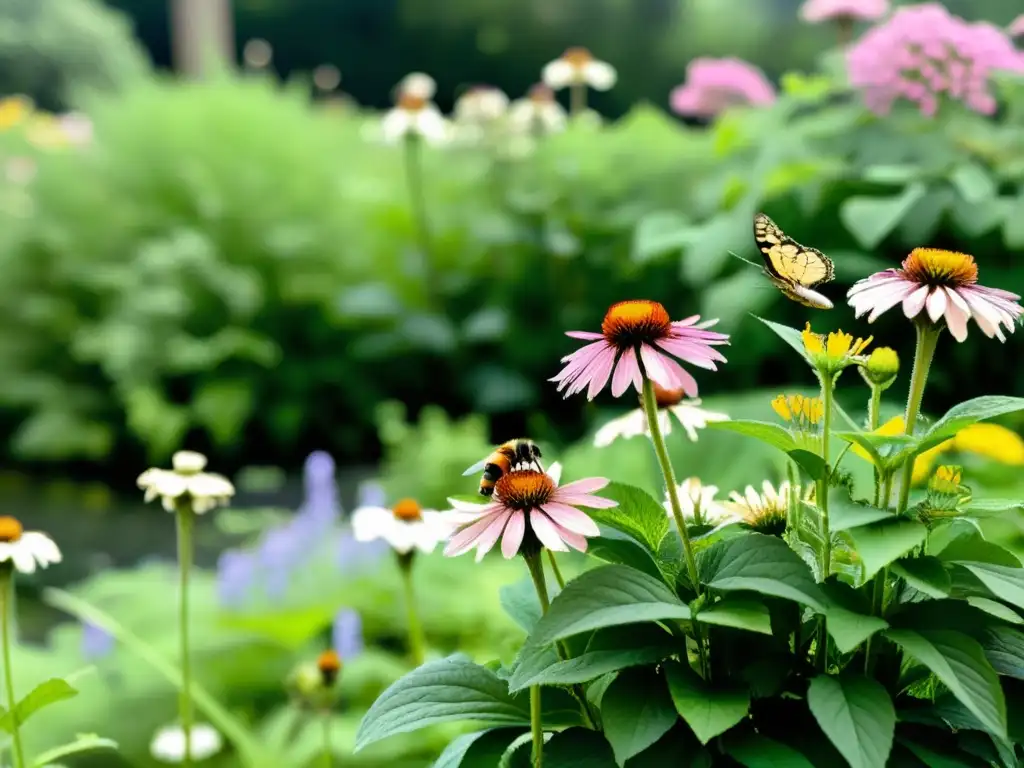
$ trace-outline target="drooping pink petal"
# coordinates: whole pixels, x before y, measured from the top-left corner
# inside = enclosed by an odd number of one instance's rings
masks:
[[[668,390],[677,389],[682,382],[678,382],[663,361],[667,359],[663,354],[647,344],[641,344],[640,349],[640,356],[643,362],[648,378]]]
[[[937,322],[944,315],[947,304],[946,292],[941,288],[933,290],[927,298],[926,303],[927,314],[933,323]]]
[[[921,311],[928,296],[930,289],[927,285],[922,285],[906,297],[903,301],[903,309],[905,316],[909,319],[915,318]]]
[[[618,502],[602,497],[589,494],[580,494],[576,493],[563,495],[559,494],[554,497],[561,503],[598,509],[599,508],[612,508],[618,506]]]
[[[557,526],[541,511],[535,509],[530,511],[530,522],[531,528],[544,547],[552,551],[569,551],[559,534]]]
[[[598,477],[586,478],[568,483],[557,488],[555,492],[555,497],[560,498],[564,495],[579,494],[587,494],[605,488],[609,484],[610,480],[606,478]]]
[[[583,536],[567,530],[561,529],[559,533],[562,539],[570,546],[580,552],[586,552],[588,547],[588,540]]]
[[[971,315],[969,307],[956,290],[948,287],[942,287],[948,299],[945,315],[946,322],[951,334],[959,343],[967,339],[967,322]]]
[[[664,356],[663,363],[676,380],[675,388],[681,388],[688,397],[696,397],[698,393],[698,385],[696,379],[680,365],[670,358]]]
[[[600,530],[595,522],[585,513],[571,506],[554,501],[550,501],[542,505],[541,509],[555,524],[564,529],[586,536],[600,536]]]
[[[983,297],[967,292],[961,292],[970,308],[975,321],[984,334],[989,338],[998,337],[1000,341],[1005,341],[1002,331],[999,327],[999,318]]]
[[[477,561],[480,561],[492,548],[505,529],[510,516],[508,513],[494,516],[490,524],[476,537],[477,555]]]
[[[468,526],[454,535],[449,541],[444,550],[445,556],[456,556],[464,553],[476,545],[478,537],[497,519],[503,519],[509,514],[503,508],[490,515]]]
[[[525,516],[523,512],[519,511],[515,511],[511,515],[508,520],[501,542],[501,550],[502,554],[505,559],[510,559],[516,556],[523,541],[525,530]]]
[[[631,349],[626,349],[622,353],[618,360],[612,377],[611,394],[615,397],[619,397],[624,393],[635,376],[639,375],[639,368],[635,352]]]
[[[590,382],[587,393],[587,400],[593,400],[607,384],[615,366],[616,356],[613,350],[609,350],[605,353],[598,357],[592,364],[592,370],[590,374]]]

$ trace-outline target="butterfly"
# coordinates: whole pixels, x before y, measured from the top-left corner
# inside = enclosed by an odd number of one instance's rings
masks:
[[[754,237],[764,261],[764,272],[771,282],[788,298],[808,307],[820,309],[831,309],[833,305],[830,299],[812,289],[821,284],[831,281],[834,277],[834,263],[819,250],[802,245],[786,235],[766,214],[759,213],[754,216]]]

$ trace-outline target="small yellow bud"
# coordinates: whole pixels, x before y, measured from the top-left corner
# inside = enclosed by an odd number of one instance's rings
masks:
[[[899,370],[899,359],[897,353],[889,347],[878,347],[870,355],[861,369],[862,375],[867,383],[884,389],[889,387],[895,380]]]

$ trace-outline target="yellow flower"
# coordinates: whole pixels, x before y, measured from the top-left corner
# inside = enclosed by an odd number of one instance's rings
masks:
[[[798,429],[805,430],[820,423],[823,417],[824,409],[821,398],[815,397],[807,397],[801,394],[787,395],[780,394],[771,401],[772,408],[781,419],[790,423],[794,423]]]
[[[861,355],[874,338],[857,338],[841,331],[831,332],[826,335],[813,333],[809,322],[805,328],[801,333],[805,349],[810,360],[819,371],[833,374],[837,373],[849,365],[863,362]]]
[[[962,476],[962,467],[951,465],[940,465],[929,482],[929,489],[938,493],[951,494],[957,493],[961,484]]]
[[[13,96],[4,99],[0,99],[0,131],[9,129],[17,125],[31,113],[33,106],[31,100],[23,96]]]
[[[1015,432],[999,425],[987,423],[977,423],[964,428],[953,439],[953,450],[978,455],[1006,465],[1017,466],[1024,466],[1024,440]]]

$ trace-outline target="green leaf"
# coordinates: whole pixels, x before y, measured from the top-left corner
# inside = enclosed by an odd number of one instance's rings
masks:
[[[752,533],[718,542],[698,555],[698,569],[701,581],[713,589],[725,591],[747,590],[796,601],[810,607],[819,612],[824,610],[824,596],[803,560],[779,538],[756,533]]]
[[[951,579],[941,560],[932,556],[923,556],[914,558],[905,558],[894,562],[891,566],[891,571],[896,575],[904,579],[908,585],[928,596],[937,599],[949,597],[951,588]]]
[[[694,231],[687,219],[674,211],[656,210],[648,213],[642,217],[634,228],[631,257],[635,261],[644,262],[669,253],[677,253],[690,243],[694,236]]]
[[[450,742],[431,768],[489,768],[496,765],[510,744],[518,737],[523,734],[523,730],[518,728],[498,728],[488,730],[464,734]]]
[[[706,744],[712,739],[739,723],[747,716],[750,704],[749,691],[734,687],[725,688],[709,685],[694,673],[688,665],[674,662],[665,666],[670,694],[676,710],[689,726],[702,744]]]
[[[848,533],[861,560],[864,568],[863,579],[868,581],[880,570],[924,542],[927,536],[927,529],[922,523],[907,519],[894,519],[881,521],[850,529]]]
[[[807,450],[799,449],[788,451],[789,456],[802,468],[806,471],[810,478],[816,482],[824,478],[827,472],[828,465],[819,455]]]
[[[532,646],[545,645],[566,637],[604,627],[670,619],[690,619],[690,609],[664,583],[644,573],[622,565],[606,565],[583,573],[575,579],[552,601],[549,611],[536,625],[527,643]]]
[[[894,518],[894,513],[864,504],[859,504],[853,501],[844,491],[831,492],[829,498],[830,530],[834,532],[840,532]]]
[[[751,315],[764,324],[784,341],[800,355],[805,361],[809,362],[804,345],[801,331],[754,315]]]
[[[969,203],[983,203],[991,201],[997,194],[997,187],[995,182],[988,172],[978,164],[974,162],[967,161],[956,166],[948,178],[963,200]]]
[[[852,768],[884,768],[892,747],[896,720],[895,709],[889,695],[881,684],[874,680],[859,676],[834,677],[821,675],[811,680],[807,694],[807,703],[821,728]]]
[[[587,682],[608,673],[631,667],[653,664],[678,652],[678,641],[661,628],[653,625],[643,625],[634,627],[610,628],[595,633],[583,654],[563,661],[556,660],[553,664],[535,663],[542,660],[541,655],[532,652],[537,648],[546,650],[547,646],[524,646],[513,672],[508,681],[510,692],[515,692],[536,684],[555,685],[564,685]]]
[[[378,697],[364,717],[356,736],[355,752],[392,735],[421,729],[436,723],[455,721],[474,721],[497,725],[530,725],[529,709],[510,696],[505,683],[493,672],[472,662],[466,656],[454,655],[446,658],[425,663],[392,684]]]
[[[532,631],[542,616],[542,609],[537,594],[535,586],[530,578],[526,578],[514,584],[502,586],[499,590],[499,600],[500,604],[507,614],[524,630],[528,633]]]
[[[871,463],[880,468],[895,467],[917,446],[917,439],[911,436],[903,435],[882,435],[869,432],[843,431],[845,432],[834,432],[832,435],[863,448],[871,457]]]
[[[801,753],[786,745],[753,732],[749,732],[736,737],[725,736],[725,749],[727,754],[747,768],[814,768],[812,763]]]
[[[604,497],[618,502],[618,506],[606,509],[591,509],[587,512],[598,524],[610,527],[632,537],[642,544],[652,553],[657,554],[661,542],[669,530],[669,521],[664,507],[642,489],[613,481],[600,493]]]
[[[238,439],[243,428],[252,411],[254,404],[252,388],[250,384],[242,380],[232,381],[218,378],[201,386],[192,399],[192,409],[197,421],[207,429],[215,444],[221,447],[227,446]]]
[[[931,630],[889,629],[884,634],[902,648],[904,652],[929,669],[972,714],[992,733],[1002,738],[1007,736],[1006,705],[997,674],[987,660],[980,644],[965,634],[950,630]]]
[[[1001,499],[990,498],[986,499],[974,499],[968,503],[965,509],[966,514],[973,517],[985,517],[996,516],[1006,512],[1019,510],[1024,508],[1024,501],[1011,499]]]
[[[913,182],[907,186],[901,194],[888,197],[853,196],[846,199],[840,207],[840,218],[846,228],[864,249],[873,250],[896,228],[904,217],[911,209],[927,192],[927,186],[920,182]]]
[[[753,437],[766,444],[788,453],[795,450],[796,444],[791,434],[786,430],[778,425],[766,422],[750,420],[730,420],[726,421],[708,422],[706,428],[733,432]]]
[[[656,561],[647,550],[630,539],[612,537],[608,531],[605,535],[588,539],[587,555],[591,556],[609,563],[622,564],[643,572],[656,578],[661,578],[662,574]]]
[[[981,644],[987,659],[997,673],[1024,681],[1024,631],[1011,627],[996,625],[985,627]]]
[[[985,563],[1013,568],[1021,568],[1021,562],[1015,555],[1004,548],[992,542],[985,540],[978,531],[973,529],[968,533],[957,536],[938,552],[938,557],[945,563],[967,562]]]
[[[960,561],[956,563],[966,569],[979,579],[994,596],[1019,608],[1024,608],[1024,568],[1012,567],[983,563],[964,562]]]
[[[7,710],[0,719],[0,729],[8,733],[12,733],[15,726],[20,727],[36,712],[48,706],[73,697],[79,693],[64,678],[51,678],[39,684],[15,705],[13,712]]]
[[[43,594],[45,602],[73,616],[79,620],[94,625],[110,634],[122,645],[147,663],[176,688],[182,688],[181,672],[160,653],[115,619],[87,602],[65,591],[48,587]],[[191,684],[192,699],[196,709],[204,714],[208,720],[236,749],[242,762],[250,766],[282,764],[284,761],[264,744],[258,743],[244,723],[217,701],[205,688],[194,680]]]
[[[994,600],[976,596],[970,596],[966,598],[968,604],[990,615],[1010,623],[1020,625],[1024,625],[1024,619],[1017,612],[1005,605]]]
[[[1024,410],[1024,398],[1005,396],[983,396],[960,403],[952,408],[938,421],[931,426],[920,441],[918,450],[922,452],[954,436],[964,428],[980,421]]]
[[[45,768],[62,758],[90,751],[102,749],[117,750],[119,747],[118,743],[110,739],[101,737],[95,734],[77,734],[75,741],[48,750],[36,756],[33,761],[32,768]]]
[[[608,687],[602,699],[601,712],[605,735],[612,747],[617,764],[621,766],[630,758],[654,744],[678,721],[663,680],[650,669],[625,671]]]
[[[553,735],[544,748],[543,763],[546,768],[613,768],[616,764],[614,753],[609,743],[601,733],[585,728],[569,728]]]
[[[753,597],[736,594],[728,595],[706,608],[699,611],[696,617],[703,623],[736,628],[768,635],[772,634],[769,608],[761,600]]]
[[[869,614],[869,607],[859,593],[847,584],[831,579],[821,587],[829,600],[826,609],[826,628],[841,653],[850,653],[872,635],[889,627],[885,620]]]

